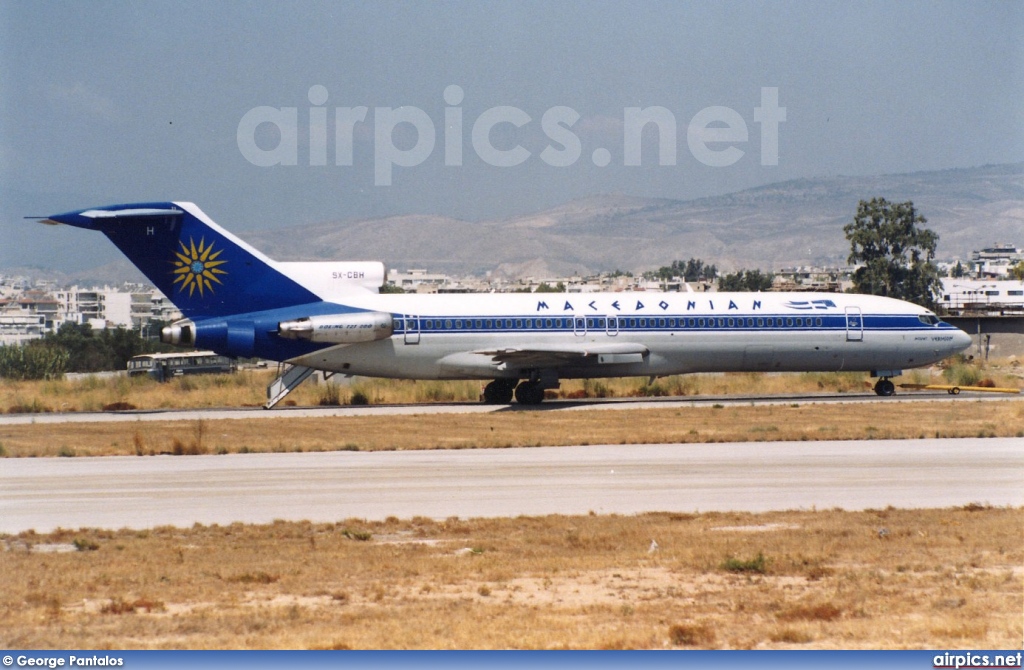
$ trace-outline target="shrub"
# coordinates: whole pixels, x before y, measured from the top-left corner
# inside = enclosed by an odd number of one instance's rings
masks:
[[[101,607],[101,613],[106,614],[132,614],[139,610],[144,610],[148,612],[161,611],[165,611],[166,607],[162,601],[154,600],[147,598],[139,598],[132,602],[120,597],[116,597],[106,604]]]
[[[604,381],[585,379],[583,382],[583,393],[582,397],[587,398],[605,398],[614,396],[614,393]]]
[[[959,386],[975,386],[982,378],[981,372],[977,367],[967,364],[954,364],[944,370],[943,375],[951,384]]]
[[[77,551],[95,551],[99,549],[99,544],[93,540],[82,538],[77,538],[72,542]]]
[[[743,560],[732,557],[725,560],[721,566],[725,571],[740,573],[750,573],[765,574],[767,571],[767,558],[759,551],[755,558],[747,560]]]
[[[698,624],[680,624],[672,625],[669,629],[669,638],[672,645],[677,646],[699,646],[706,647],[711,645],[715,642],[716,636],[714,630],[710,628],[707,624],[700,623]]]
[[[34,398],[28,403],[18,402],[8,407],[8,413],[13,414],[44,413],[53,412],[52,408],[43,404],[38,398]]]
[[[237,583],[250,584],[269,584],[277,582],[281,576],[267,573],[263,571],[257,571],[255,572],[249,572],[236,575],[226,578],[226,581]]]
[[[322,385],[319,395],[318,404],[321,406],[337,406],[341,404],[340,393],[339,387],[335,384],[330,383],[326,383]]]
[[[348,529],[344,529],[341,534],[346,538],[358,541],[369,541],[372,537],[372,533],[364,531],[353,531]]]
[[[813,621],[824,621],[828,622],[836,620],[842,615],[842,611],[837,607],[830,603],[822,603],[813,605],[802,605],[796,606],[780,614],[779,619],[785,621],[796,621],[800,620]]]
[[[120,401],[116,402],[107,404],[102,407],[103,411],[126,411],[138,409],[135,405],[127,402]]]

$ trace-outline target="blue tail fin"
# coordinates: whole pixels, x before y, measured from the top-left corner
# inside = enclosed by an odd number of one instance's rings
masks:
[[[50,216],[44,222],[65,224],[102,232],[127,256],[129,260],[189,318],[226,316],[317,302],[319,297],[278,270],[273,261],[213,222],[195,204],[184,202],[161,202],[110,206]]]

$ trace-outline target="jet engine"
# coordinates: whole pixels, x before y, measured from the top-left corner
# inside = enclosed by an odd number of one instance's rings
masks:
[[[195,343],[195,325],[191,320],[183,319],[176,322],[169,326],[162,328],[160,339],[163,343],[186,346],[193,346]]]
[[[319,343],[342,344],[350,344],[373,341],[388,338],[393,334],[394,326],[392,314],[380,312],[358,312],[356,313],[314,316],[279,322],[277,334],[284,339],[299,339]]]

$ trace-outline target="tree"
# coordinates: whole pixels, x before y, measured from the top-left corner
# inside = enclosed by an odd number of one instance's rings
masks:
[[[773,284],[774,274],[770,273],[764,274],[759,270],[741,270],[734,274],[727,274],[719,279],[719,290],[724,291],[749,291],[753,292],[770,290]]]
[[[94,331],[89,324],[78,324],[71,322],[64,322],[56,333],[48,333],[41,339],[29,343],[28,347],[44,347],[58,349],[66,353],[65,368],[67,372],[93,372],[125,369],[127,361],[134,355],[159,351],[175,351],[174,347],[141,338],[139,331],[120,328]]]
[[[668,281],[676,277],[682,277],[685,282],[708,281],[712,280],[718,276],[716,265],[705,265],[704,260],[691,258],[687,261],[677,260],[672,262],[669,266],[662,266],[658,270],[644,273],[645,278],[664,281]]]
[[[68,353],[64,350],[56,347],[21,345],[0,345],[0,378],[18,380],[59,379],[63,376],[68,360]]]
[[[1024,280],[1024,259],[1010,269],[1010,275],[1014,278],[1018,280]]]
[[[563,282],[559,282],[553,287],[546,283],[547,282],[542,282],[536,289],[535,293],[560,293],[565,292],[565,286]]]
[[[951,277],[956,278],[962,278],[965,273],[964,269],[959,259],[956,264],[951,271]]]
[[[874,198],[869,201],[860,201],[854,221],[843,228],[846,237],[851,243],[851,252],[847,262],[860,265],[854,273],[854,291],[906,300],[934,309],[936,295],[940,293],[942,287],[937,268],[932,262],[939,235],[921,225],[928,221],[917,213],[912,202],[892,203],[883,198]]]

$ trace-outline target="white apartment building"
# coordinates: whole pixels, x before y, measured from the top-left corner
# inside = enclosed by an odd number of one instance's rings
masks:
[[[966,311],[991,313],[1024,312],[1024,280],[1003,280],[956,278],[942,278],[943,290],[939,298],[938,304],[951,312],[957,313]]]

